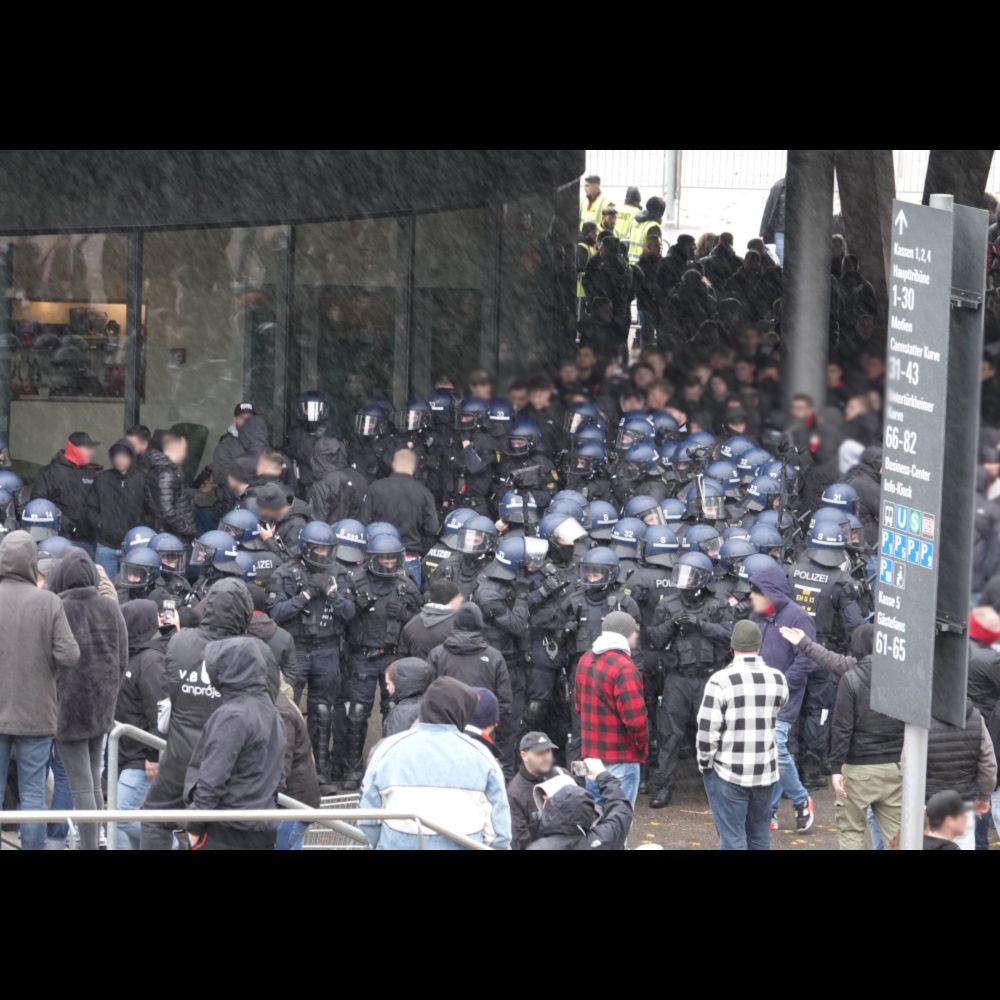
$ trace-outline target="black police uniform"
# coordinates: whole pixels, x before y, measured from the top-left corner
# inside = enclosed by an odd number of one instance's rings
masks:
[[[564,467],[563,477],[565,485],[565,489],[577,491],[588,500],[601,500],[613,503],[613,497],[611,481],[605,468],[601,468],[590,475],[585,475],[569,471]]]
[[[273,574],[270,583],[270,614],[272,619],[293,636],[296,649],[296,677],[287,679],[292,683],[297,701],[308,684],[307,707],[308,725],[321,781],[328,782],[331,776],[330,751],[334,711],[340,682],[340,648],[346,625],[356,616],[356,608],[346,588],[346,575],[341,567],[333,565],[322,570],[314,570],[300,557],[282,564]],[[326,593],[336,586],[334,593]]]
[[[347,722],[347,787],[358,787],[364,772],[363,752],[369,719],[373,708],[377,688],[381,689],[381,704],[383,713],[388,711],[389,699],[384,680],[385,671],[394,660],[403,625],[419,612],[421,605],[420,594],[412,578],[403,571],[390,578],[378,576],[363,565],[350,572],[347,586],[357,608],[357,614],[348,626],[349,666],[347,689],[350,699]]]
[[[435,580],[448,580],[456,586],[465,600],[471,600],[485,569],[493,557],[489,554],[469,554],[457,553],[438,543],[442,552],[447,551],[454,557],[439,562],[431,579],[425,578],[425,587]]]
[[[291,429],[281,450],[290,457],[295,464],[295,471],[300,489],[304,496],[314,484],[317,478],[313,465],[313,454],[317,443],[323,436],[332,436],[325,422],[310,427],[301,423]]]
[[[536,451],[530,455],[512,456],[504,456],[496,467],[493,489],[493,503],[492,512],[498,511],[500,501],[505,493],[512,490],[521,492],[528,491],[535,501],[540,518],[551,501],[553,494],[560,489],[558,472],[553,462],[546,456]]]
[[[843,566],[832,568],[821,565],[810,559],[808,548],[787,572],[796,603],[814,619],[818,643],[837,652],[847,652],[853,630],[864,622],[864,614],[858,600],[858,586]],[[827,776],[830,739],[829,721],[836,702],[838,678],[831,670],[818,668],[809,673],[800,715],[799,756],[802,763],[803,782],[813,786],[824,784]]]
[[[388,433],[371,438],[356,437],[349,443],[349,461],[352,467],[356,469],[369,481],[386,476],[391,470],[392,460],[396,449],[394,435]]]
[[[466,507],[486,516],[492,516],[491,495],[497,455],[490,437],[480,430],[476,430],[470,437],[457,433],[454,437],[449,455],[449,466],[451,474],[451,486],[448,502],[448,509]],[[469,447],[462,447],[462,440],[469,440]]]
[[[688,733],[694,729],[708,677],[726,664],[731,637],[727,607],[707,589],[697,592],[688,600],[683,599],[680,591],[673,589],[658,605],[648,639],[650,648],[659,651],[664,670],[663,686],[659,703],[657,727],[659,743],[656,767],[650,778],[650,786],[668,801],[675,784],[677,766],[682,748],[694,744]]]

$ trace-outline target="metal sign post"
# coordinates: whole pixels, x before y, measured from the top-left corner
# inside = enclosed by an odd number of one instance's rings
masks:
[[[930,208],[894,201],[892,254],[889,281],[889,322],[883,466],[871,706],[876,710],[906,723],[903,768],[902,849],[921,849],[928,732],[932,716],[960,725],[965,719],[966,616],[969,598],[972,533],[972,485],[976,453],[954,441],[955,434],[975,443],[978,411],[978,368],[982,345],[982,300],[979,304],[978,342],[974,326],[961,329],[962,342],[956,349],[954,310],[973,303],[974,296],[955,292],[959,269],[967,282],[975,280],[965,265],[968,241],[977,242],[981,230],[983,254],[986,246],[986,213],[960,207],[962,219],[958,226],[951,195],[932,196]],[[948,483],[947,531],[943,523],[943,484]],[[948,598],[939,602],[939,584],[948,582]],[[985,256],[971,256],[982,261],[981,282],[985,281]],[[969,393],[975,408],[970,414]]]

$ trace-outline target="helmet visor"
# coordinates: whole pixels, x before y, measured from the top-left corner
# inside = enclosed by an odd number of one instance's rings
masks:
[[[396,422],[398,429],[410,432],[421,429],[425,423],[426,415],[423,411],[417,410],[402,410],[398,412]]]
[[[144,565],[132,564],[127,562],[123,564],[123,571],[126,584],[130,589],[145,587],[152,583],[156,576],[156,572],[152,567]]]
[[[673,567],[672,574],[672,583],[675,588],[685,590],[692,590],[701,589],[707,586],[709,581],[709,573],[702,567],[680,564]]]
[[[565,521],[554,532],[553,537],[557,544],[564,545],[573,545],[582,538],[587,537],[587,531],[577,521],[572,518],[567,517]]]
[[[604,588],[610,585],[615,574],[615,570],[613,566],[590,564],[583,562],[580,568],[580,581],[583,586],[588,589]]]
[[[485,532],[464,528],[456,535],[456,545],[457,551],[467,554],[482,554],[491,550],[491,536]]]
[[[376,437],[379,434],[383,424],[383,418],[369,414],[358,414],[355,418],[355,431],[358,436],[366,438]]]
[[[192,548],[191,565],[195,567],[204,567],[211,564],[216,551],[215,547],[206,545],[199,541],[195,541]]]
[[[300,413],[303,419],[310,423],[317,423],[325,419],[327,414],[327,403],[320,401],[311,400],[300,403]]]
[[[158,551],[160,557],[162,569],[168,572],[175,573],[183,575],[186,571],[186,557],[185,552],[171,551],[162,552]]]
[[[567,413],[564,422],[564,430],[571,435],[575,434],[581,426],[588,422],[587,416],[579,412],[571,412]]]
[[[320,544],[312,542],[304,542],[302,546],[303,553],[303,557],[307,564],[314,568],[323,568],[332,565],[334,558],[334,546],[327,544]]]
[[[391,553],[380,553],[372,555],[369,562],[369,569],[375,575],[381,577],[393,577],[402,572],[404,565],[404,557],[402,552]]]
[[[532,572],[540,568],[544,563],[547,557],[549,544],[547,540],[531,537],[533,538],[525,538],[525,560],[524,564],[527,571]]]
[[[702,497],[702,510],[705,518],[711,520],[720,520],[724,515],[724,497]]]

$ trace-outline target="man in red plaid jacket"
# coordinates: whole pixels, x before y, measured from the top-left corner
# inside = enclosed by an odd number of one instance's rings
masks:
[[[580,723],[582,757],[604,761],[608,771],[618,778],[623,792],[634,807],[638,793],[640,765],[646,761],[648,750],[648,730],[642,677],[631,656],[638,639],[638,627],[631,615],[617,610],[606,616],[602,623],[602,634],[594,643],[591,651],[580,657],[575,674],[574,700]]]

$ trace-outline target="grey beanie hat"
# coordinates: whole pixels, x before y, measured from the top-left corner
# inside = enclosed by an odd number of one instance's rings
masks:
[[[603,632],[614,633],[621,635],[626,638],[630,637],[638,631],[638,627],[634,618],[626,612],[618,611],[609,613],[603,620],[602,625]]]

